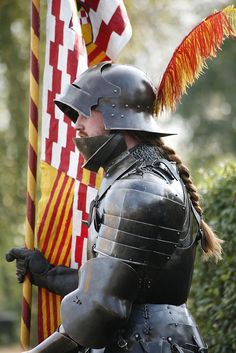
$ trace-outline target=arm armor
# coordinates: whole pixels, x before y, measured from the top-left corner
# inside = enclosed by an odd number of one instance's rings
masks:
[[[32,280],[35,285],[45,288],[52,292],[57,294],[63,297],[73,291],[78,287],[78,270],[70,268],[63,266],[52,266],[46,274],[42,275],[35,273],[32,274]]]
[[[78,284],[78,271],[64,266],[54,266],[49,263],[42,253],[38,250],[31,250],[24,248],[12,248],[6,255],[6,260],[9,262],[16,261],[16,275],[19,283],[23,282],[27,272],[30,274],[31,280],[33,284],[39,287],[45,288],[54,293],[64,296],[77,288]]]
[[[133,302],[137,294],[138,286],[138,277],[135,271],[128,265],[119,260],[105,257],[101,257],[90,260],[82,266],[79,272],[79,285],[78,289],[66,296],[63,300],[61,306],[61,315],[63,326],[67,335],[84,347],[95,348],[101,348],[107,345],[112,339],[117,330],[129,317]]]

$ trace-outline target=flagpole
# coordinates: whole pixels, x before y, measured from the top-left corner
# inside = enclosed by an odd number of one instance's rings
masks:
[[[25,244],[28,249],[34,249],[35,219],[36,189],[37,163],[38,141],[38,119],[39,97],[39,51],[40,19],[39,11],[40,9],[40,0],[31,0],[31,25],[30,48],[30,80],[29,84],[30,88],[29,115],[28,140],[28,157],[27,180],[27,192],[26,215]],[[31,313],[32,291],[32,285],[29,276],[26,276],[23,286],[22,315],[21,320],[20,341],[23,349],[28,349],[30,344],[30,329]]]

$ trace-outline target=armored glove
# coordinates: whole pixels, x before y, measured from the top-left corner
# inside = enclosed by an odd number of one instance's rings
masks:
[[[21,283],[23,282],[26,274],[28,271],[30,274],[32,283],[40,287],[42,287],[62,296],[64,296],[77,288],[78,284],[78,271],[73,269],[68,268],[63,266],[54,266],[49,263],[45,258],[41,252],[37,250],[31,250],[23,248],[12,248],[6,255],[6,260],[9,262],[16,260],[16,274],[18,282]]]

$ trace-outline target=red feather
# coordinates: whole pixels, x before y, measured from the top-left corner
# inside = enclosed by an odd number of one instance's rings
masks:
[[[202,72],[204,67],[206,67],[206,60],[210,57],[215,57],[219,48],[221,47],[223,42],[226,37],[236,37],[236,10],[233,6],[229,6],[222,11],[213,14],[209,16],[197,26],[188,34],[177,48],[174,53],[164,73],[160,84],[157,90],[157,94],[154,111],[156,115],[165,110],[173,110],[181,98],[184,93],[186,93],[187,88],[192,85]]]

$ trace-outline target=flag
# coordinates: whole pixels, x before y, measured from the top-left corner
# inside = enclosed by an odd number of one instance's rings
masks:
[[[66,0],[47,0],[46,47],[43,92],[42,115],[41,163],[41,197],[38,207],[37,237],[38,247],[52,265],[65,265],[74,268],[79,268],[86,260],[86,253],[88,229],[81,220],[87,220],[90,201],[94,198],[102,176],[82,169],[83,158],[75,148],[73,141],[75,134],[73,123],[54,105],[54,100],[63,90],[66,85],[72,83],[78,75],[89,66],[105,60],[115,60],[119,53],[131,36],[131,28],[123,2],[119,0],[86,0],[82,1]],[[38,326],[39,342],[55,331],[60,322],[60,315],[59,311],[61,298],[45,289],[39,289],[38,310]]]

